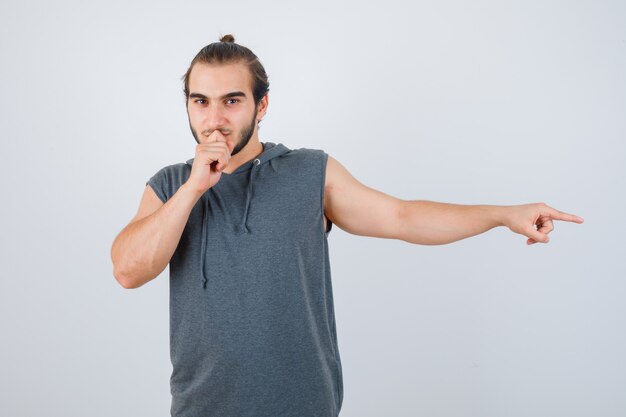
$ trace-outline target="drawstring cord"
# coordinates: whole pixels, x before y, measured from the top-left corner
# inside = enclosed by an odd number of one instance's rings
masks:
[[[205,272],[205,261],[207,233],[208,233],[207,229],[208,203],[208,199],[206,199],[206,203],[202,204],[203,209],[202,228],[201,257],[200,255],[201,260],[201,264],[202,284],[203,288],[206,288],[207,278]]]
[[[208,224],[208,220],[207,220],[209,208],[208,197],[202,206],[203,208],[202,229],[201,252],[201,264],[202,286],[205,290],[208,280],[205,271],[205,264],[208,229],[207,231]],[[258,158],[253,161],[253,165],[250,169],[248,180],[246,202],[242,222],[237,228],[238,234],[249,233],[249,230],[247,226],[247,221],[252,191],[253,174],[255,170],[254,167],[260,165],[261,161]]]
[[[244,212],[242,219],[242,223],[239,226],[237,231],[239,234],[248,233],[250,232],[247,226],[247,221],[252,192],[253,174],[255,170],[253,166],[257,166],[260,164],[260,160],[258,158],[253,161],[253,165],[250,170],[249,174],[246,201]]]

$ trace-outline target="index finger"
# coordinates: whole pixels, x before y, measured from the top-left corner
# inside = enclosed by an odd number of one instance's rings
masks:
[[[225,142],[226,140],[224,136],[219,130],[220,129],[215,129],[210,135],[206,136],[206,143],[210,143],[220,141]]]
[[[584,219],[576,215],[563,212],[557,210],[553,208],[551,208],[550,215],[550,217],[557,220],[561,220],[566,221],[575,222],[580,224],[584,222]]]

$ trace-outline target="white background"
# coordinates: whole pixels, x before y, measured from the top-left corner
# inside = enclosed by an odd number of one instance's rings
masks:
[[[341,417],[401,416],[593,416],[626,416],[626,292],[624,258],[626,158],[626,5],[622,1],[338,2],[74,1],[3,2],[0,8],[1,211],[0,334],[0,416],[169,416],[169,411],[168,271],[136,290],[124,290],[113,277],[110,248],[114,238],[135,213],[147,179],[163,166],[193,158],[195,146],[186,117],[181,79],[195,53],[228,32],[258,55],[270,76],[269,112],[261,124],[260,140],[327,151],[364,184],[399,198],[466,204],[508,205],[538,202],[584,217],[585,224],[557,222],[549,244],[525,245],[526,238],[503,227],[447,245],[423,246],[400,241],[353,236],[334,226],[329,238],[338,335],[346,388]]]

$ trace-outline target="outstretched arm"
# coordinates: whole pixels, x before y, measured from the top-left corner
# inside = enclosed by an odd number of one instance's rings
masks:
[[[505,226],[514,232],[528,237],[527,244],[533,244],[537,242],[547,243],[549,239],[547,235],[554,229],[553,220],[560,220],[583,223],[583,219],[577,216],[559,211],[543,203],[539,203],[510,206],[478,205],[465,205],[441,203],[428,201],[404,201],[401,216],[402,232],[399,238],[412,243],[429,244],[433,245],[449,243],[480,234],[497,226]]]
[[[561,220],[582,223],[583,219],[577,216],[561,212],[542,203],[509,206],[452,204],[421,200],[413,201],[402,200],[366,186],[357,180],[336,160],[329,155],[327,164],[324,205],[325,215],[340,228],[352,234],[375,237],[399,239],[412,243],[428,245],[446,244],[479,234],[498,226],[506,226],[512,231],[528,237],[527,244],[539,242],[548,243],[547,234],[554,229],[553,220]]]

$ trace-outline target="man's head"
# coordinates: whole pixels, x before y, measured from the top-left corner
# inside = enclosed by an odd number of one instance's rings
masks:
[[[217,129],[236,145],[231,155],[236,154],[247,145],[251,138],[258,142],[258,124],[265,114],[268,103],[269,82],[265,71],[255,54],[246,47],[236,44],[232,35],[224,35],[221,40],[203,48],[192,61],[187,71],[183,77],[185,98],[190,127],[195,140],[199,143],[204,140]]]

